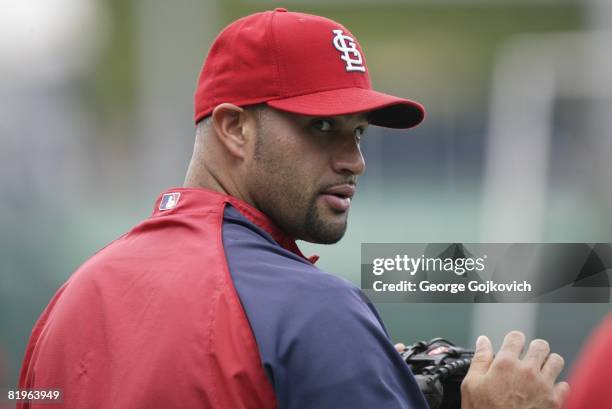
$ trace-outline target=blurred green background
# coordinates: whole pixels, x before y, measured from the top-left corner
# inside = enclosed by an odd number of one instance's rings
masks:
[[[54,292],[86,258],[150,214],[156,195],[168,187],[181,185],[193,145],[192,100],[196,79],[206,52],[219,30],[240,16],[279,6],[332,18],[346,25],[360,41],[376,89],[421,101],[429,111],[425,123],[410,132],[371,129],[362,145],[368,169],[360,181],[345,239],[335,246],[300,245],[306,254],[321,254],[320,267],[359,284],[361,242],[612,242],[611,80],[597,71],[610,66],[610,49],[599,45],[612,28],[612,12],[607,1],[414,1],[225,1],[43,0],[28,2],[7,2],[0,17],[0,105],[0,192],[0,385],[15,386],[29,331]],[[393,339],[407,343],[442,335],[461,344],[470,344],[484,331],[498,344],[505,332],[518,327],[532,337],[545,337],[570,366],[592,328],[610,308],[609,304],[483,305],[406,303],[377,305]]]

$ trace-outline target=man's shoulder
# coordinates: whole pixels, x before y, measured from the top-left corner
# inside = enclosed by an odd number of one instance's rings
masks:
[[[341,306],[356,301],[361,304],[363,295],[357,286],[345,279],[320,269],[308,260],[282,247],[262,230],[238,217],[225,217],[223,229],[223,238],[225,253],[232,278],[241,298],[248,298],[252,293],[259,299],[275,301],[280,305],[296,306],[307,303],[314,307],[320,302]]]

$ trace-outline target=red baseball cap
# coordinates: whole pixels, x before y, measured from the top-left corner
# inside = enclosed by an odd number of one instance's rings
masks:
[[[247,16],[236,21],[224,29],[214,41],[201,71],[195,95],[195,119],[196,123],[210,114],[217,105],[226,102],[241,106],[265,103],[274,108],[292,113],[313,116],[332,116],[370,112],[370,124],[392,128],[409,128],[417,125],[423,120],[425,113],[423,106],[416,102],[374,91],[361,47],[353,35],[343,26],[327,18],[303,13],[289,12],[285,9],[279,8],[273,10]]]

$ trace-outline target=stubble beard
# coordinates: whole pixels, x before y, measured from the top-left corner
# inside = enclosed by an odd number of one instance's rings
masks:
[[[343,223],[339,226],[335,226],[331,223],[327,223],[321,218],[316,206],[316,201],[319,196],[317,193],[312,199],[308,207],[305,219],[304,226],[307,236],[313,238],[307,241],[322,244],[333,244],[338,242],[345,234],[347,226],[347,219],[345,218]]]
[[[304,180],[298,180],[291,164],[283,161],[282,155],[275,157],[270,146],[266,146],[265,136],[262,129],[258,127],[254,158],[256,169],[256,183],[258,190],[266,192],[265,197],[258,201],[261,210],[283,231],[294,238],[320,244],[333,244],[337,242],[344,236],[347,226],[347,216],[342,223],[328,223],[320,213],[325,210],[317,209],[317,201],[321,193],[317,190],[309,194],[313,190],[304,185]]]

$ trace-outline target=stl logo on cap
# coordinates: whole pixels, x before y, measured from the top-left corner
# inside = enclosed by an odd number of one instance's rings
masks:
[[[170,210],[176,207],[178,203],[180,197],[180,193],[176,192],[172,193],[168,193],[163,195],[161,201],[160,200],[159,210],[162,211],[166,210]]]
[[[363,64],[363,60],[361,55],[353,38],[344,34],[343,30],[339,29],[336,29],[332,31],[334,32],[333,44],[338,51],[342,52],[340,58],[346,62],[346,72],[356,71],[365,72],[366,68]]]

